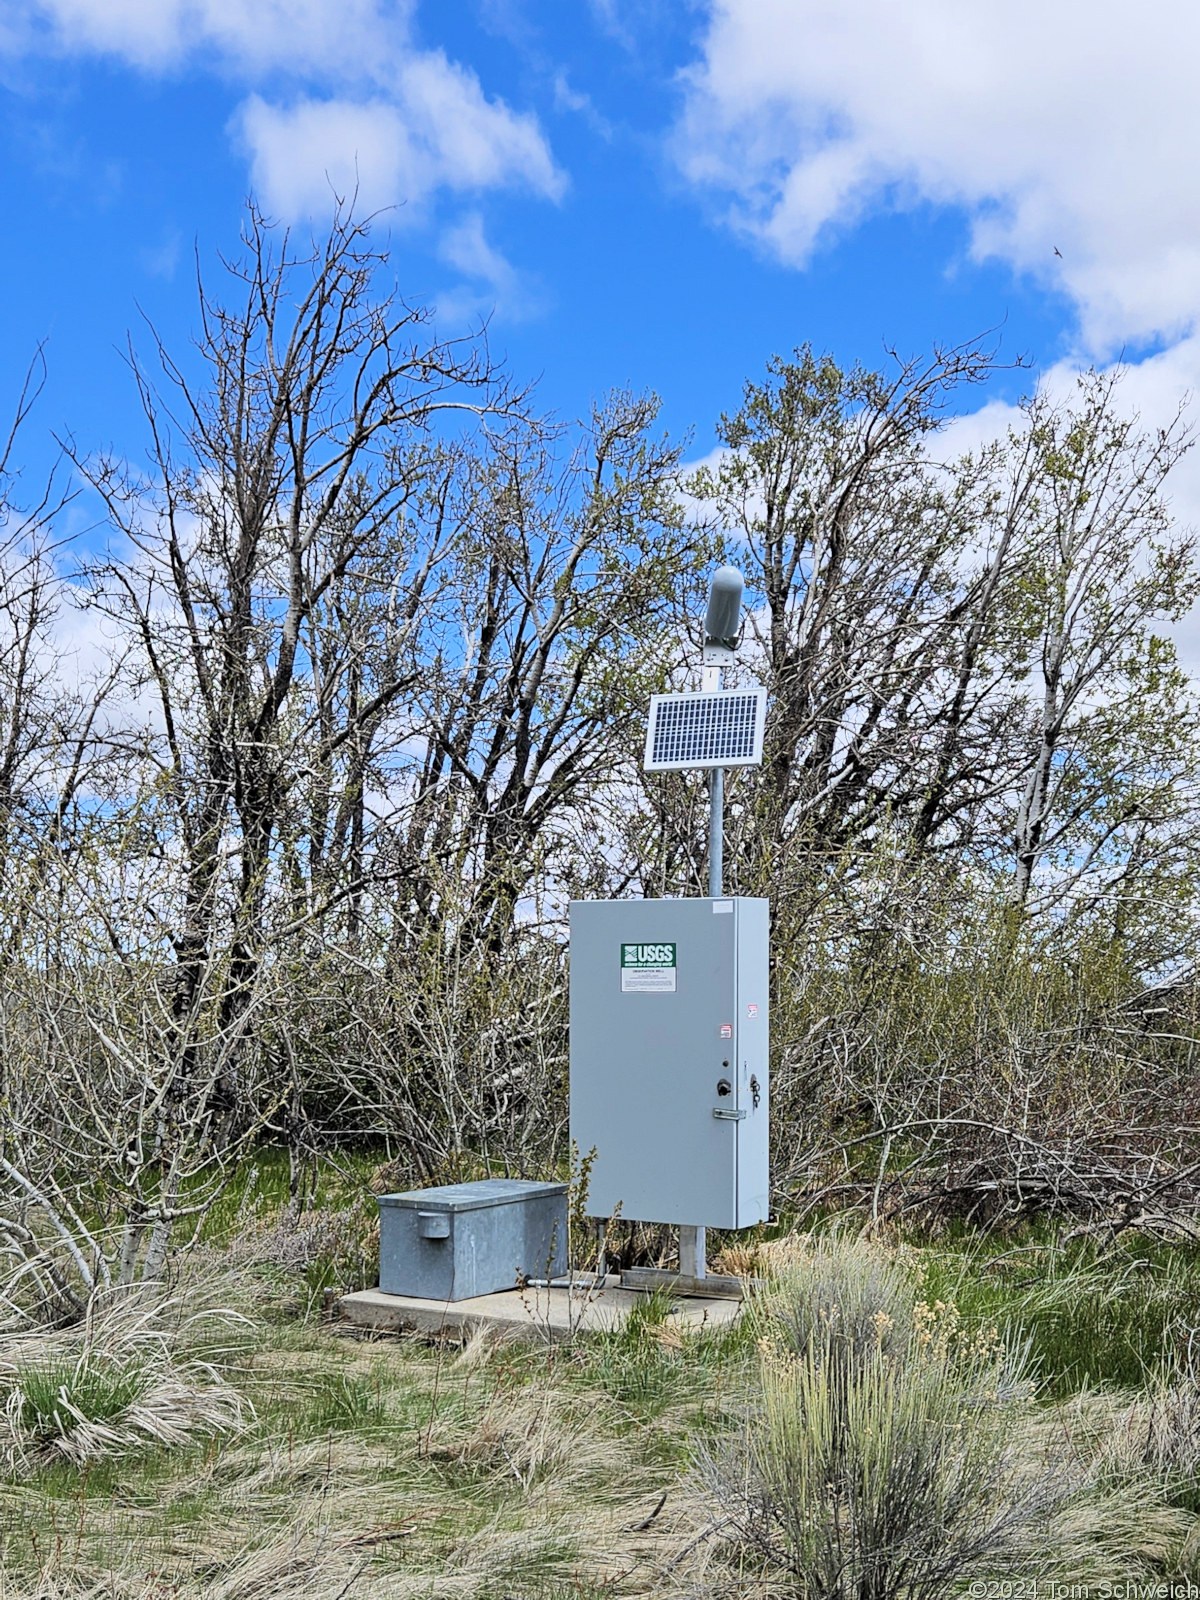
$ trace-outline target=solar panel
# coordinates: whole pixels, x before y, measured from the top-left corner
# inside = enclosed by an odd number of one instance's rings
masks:
[[[766,701],[766,689],[752,689],[676,695],[655,695],[651,699],[643,768],[650,771],[761,765]]]

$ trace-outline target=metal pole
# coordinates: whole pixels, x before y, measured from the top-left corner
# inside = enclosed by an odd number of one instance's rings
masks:
[[[709,897],[720,898],[723,894],[723,768],[710,769],[709,778],[710,801],[709,850]],[[706,1228],[702,1226],[680,1226],[680,1276],[701,1281],[706,1275]]]
[[[709,836],[709,897],[718,898],[723,896],[723,785],[724,769],[717,767],[709,771],[710,811]],[[706,1227],[685,1225],[680,1227],[679,1268],[681,1278],[703,1280],[706,1276]],[[718,691],[723,687],[721,667],[710,666],[703,669],[703,687],[706,692]]]
[[[680,1227],[679,1269],[681,1277],[700,1281],[706,1277],[706,1228],[702,1226],[693,1227],[684,1225]]]
[[[723,895],[723,768],[710,769],[709,785],[710,789],[709,861],[709,897],[718,898]]]

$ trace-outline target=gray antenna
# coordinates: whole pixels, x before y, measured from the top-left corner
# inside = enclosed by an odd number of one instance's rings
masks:
[[[711,578],[705,622],[704,647],[724,650],[732,655],[738,648],[740,631],[741,607],[744,584],[742,575],[737,569],[727,566],[718,569]]]

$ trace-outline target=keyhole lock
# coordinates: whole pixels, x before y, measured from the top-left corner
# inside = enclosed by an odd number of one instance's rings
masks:
[[[732,1086],[729,1079],[722,1077],[717,1084],[717,1093],[719,1097],[726,1097],[730,1095],[732,1091]]]
[[[758,1109],[761,1097],[761,1090],[756,1075],[752,1075],[750,1079],[750,1086],[753,1108]]]

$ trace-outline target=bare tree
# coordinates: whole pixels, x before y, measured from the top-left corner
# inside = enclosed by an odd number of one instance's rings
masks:
[[[59,836],[83,775],[103,694],[64,681],[54,629],[65,600],[63,580],[56,565],[55,523],[75,494],[54,466],[31,503],[22,503],[15,454],[17,442],[45,382],[44,352],[39,348],[28,370],[7,435],[0,446],[0,880],[29,866],[39,853],[40,835]]]
[[[87,480],[104,496],[113,525],[141,554],[138,563],[105,561],[90,568],[93,601],[127,628],[158,701],[162,734],[152,748],[172,801],[185,864],[178,903],[165,930],[176,956],[175,1014],[181,1031],[189,1028],[227,937],[230,956],[222,977],[221,1027],[233,1028],[250,992],[265,941],[272,858],[282,817],[300,779],[343,756],[364,764],[366,746],[382,715],[413,683],[398,637],[411,625],[442,550],[413,546],[404,510],[436,453],[432,421],[451,409],[478,413],[511,407],[478,343],[445,343],[427,335],[427,314],[378,288],[386,258],[369,246],[367,225],[340,213],[323,241],[302,252],[250,210],[244,260],[226,264],[241,297],[231,305],[201,289],[200,374],[194,378],[159,345],[160,385],[130,356],[151,434],[150,473],[138,480],[118,461],[76,459]],[[357,589],[394,637],[371,653],[352,635],[333,657],[313,633]],[[232,1067],[224,1086],[226,1117],[236,1117],[237,1082]]]

